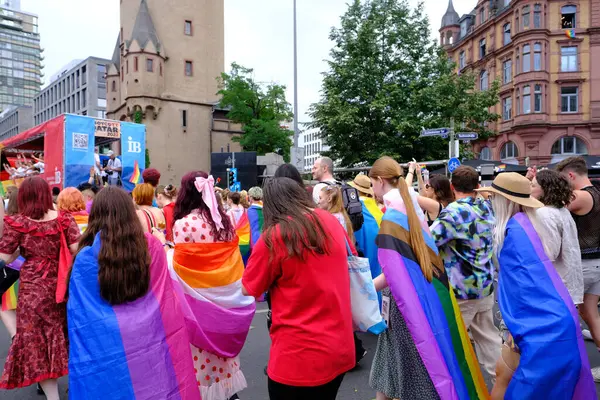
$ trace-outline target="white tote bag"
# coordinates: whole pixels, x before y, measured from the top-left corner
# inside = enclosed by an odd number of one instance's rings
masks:
[[[351,305],[354,331],[366,332],[378,335],[388,328],[380,313],[379,303],[373,280],[371,274],[369,260],[366,258],[357,257],[353,255],[348,242],[346,242],[348,257],[348,267],[350,279]]]

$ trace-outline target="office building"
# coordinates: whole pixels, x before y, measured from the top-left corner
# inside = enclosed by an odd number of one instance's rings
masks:
[[[320,157],[322,153],[329,150],[329,148],[324,142],[322,138],[320,137],[318,129],[306,129],[302,134],[302,141],[301,145],[304,149],[304,172],[311,172],[314,162]]]
[[[485,90],[497,79],[501,83],[500,100],[495,110],[501,117],[494,127],[498,135],[474,144],[474,151],[481,159],[501,161],[507,163],[522,164],[528,159],[531,165],[542,165],[558,161],[573,155],[600,155],[600,51],[600,0],[561,1],[543,0],[478,0],[475,10],[459,18],[450,0],[440,31],[440,41],[457,66],[458,72],[471,71],[476,74],[478,88]]]
[[[232,142],[233,135],[239,134],[240,129],[225,119],[226,111],[218,110],[217,79],[224,70],[224,0],[130,0],[121,2],[120,11],[121,28],[107,76],[108,92],[108,117],[115,120],[142,121],[147,127],[147,146],[151,166],[161,171],[164,181],[176,183],[190,169],[210,171],[211,152],[217,152],[229,145],[230,151],[240,151],[239,143]]]
[[[64,113],[69,113],[101,118],[106,118],[106,76],[107,65],[112,61],[94,57],[90,57],[85,60],[75,60],[60,70],[52,79],[51,83],[36,96],[34,102],[34,119],[36,125],[40,124]]]
[[[10,106],[0,114],[0,142],[5,140],[33,127],[34,126],[33,109],[31,106]]]
[[[33,99],[40,89],[42,82],[42,50],[40,46],[40,36],[38,32],[38,19],[36,15],[20,11],[20,2],[13,0],[0,0],[0,110],[13,105],[33,105]]]

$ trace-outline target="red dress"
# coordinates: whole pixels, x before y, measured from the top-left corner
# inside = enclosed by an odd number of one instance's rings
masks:
[[[60,247],[60,230],[64,231],[68,245],[79,241],[80,231],[72,216],[67,214],[54,220],[42,222],[36,222],[22,216],[5,217],[4,235],[0,243],[0,253],[11,254],[20,248],[20,253],[25,259],[20,274],[19,296],[17,306],[17,332],[9,351],[0,383],[0,389],[10,389],[28,386],[44,380],[60,378],[68,373],[68,349],[66,315],[66,303],[57,304],[55,300]]]

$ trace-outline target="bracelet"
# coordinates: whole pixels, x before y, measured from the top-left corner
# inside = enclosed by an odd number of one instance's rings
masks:
[[[409,174],[413,174],[414,176],[414,172],[413,171],[409,171],[407,175]]]

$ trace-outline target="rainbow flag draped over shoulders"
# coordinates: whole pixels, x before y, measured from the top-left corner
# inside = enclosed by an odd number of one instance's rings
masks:
[[[98,259],[101,243],[99,234],[91,247],[86,247],[77,255],[72,268],[67,306],[67,316],[69,339],[69,397],[73,399],[124,400],[154,399],[159,400],[200,400],[200,393],[195,376],[189,339],[186,331],[182,312],[177,301],[167,269],[165,253],[159,241],[147,234],[151,258],[150,273],[150,287],[147,294],[133,302],[112,306],[101,298],[98,280]]]
[[[238,245],[238,240],[232,242],[176,244],[175,248],[168,253],[170,277],[175,281],[174,287],[178,298],[183,309],[191,344],[201,349],[222,357],[230,358],[239,355],[245,342],[255,311],[255,302],[253,297],[242,295],[241,279],[244,271],[244,267]]]
[[[430,283],[424,277],[411,246],[406,210],[399,193],[392,194],[386,200],[386,209],[377,240],[379,261],[399,310],[403,317],[431,381],[441,400],[463,400],[490,399],[489,394],[460,312],[436,246],[424,220],[422,222],[423,233],[433,263],[439,272]]]
[[[18,290],[19,284],[18,280],[2,295],[2,311],[15,310],[17,307]],[[25,260],[23,257],[19,256],[15,261],[5,267],[14,269],[19,271]]]
[[[250,226],[250,249],[252,249],[255,245],[263,231],[264,220],[263,213],[263,207],[262,203],[253,203],[249,208],[247,212]]]
[[[237,236],[239,240],[239,249],[241,253],[244,265],[246,265],[250,254],[250,238],[251,228],[247,209],[246,211],[245,209],[237,224],[235,228]]]
[[[521,353],[519,366],[513,375],[505,396],[506,399],[597,399],[596,390],[580,328],[578,313],[568,292],[556,270],[546,254],[540,239],[526,214],[520,213],[509,220],[506,230],[506,237],[499,259],[499,289],[498,296],[501,313],[505,323]]]

